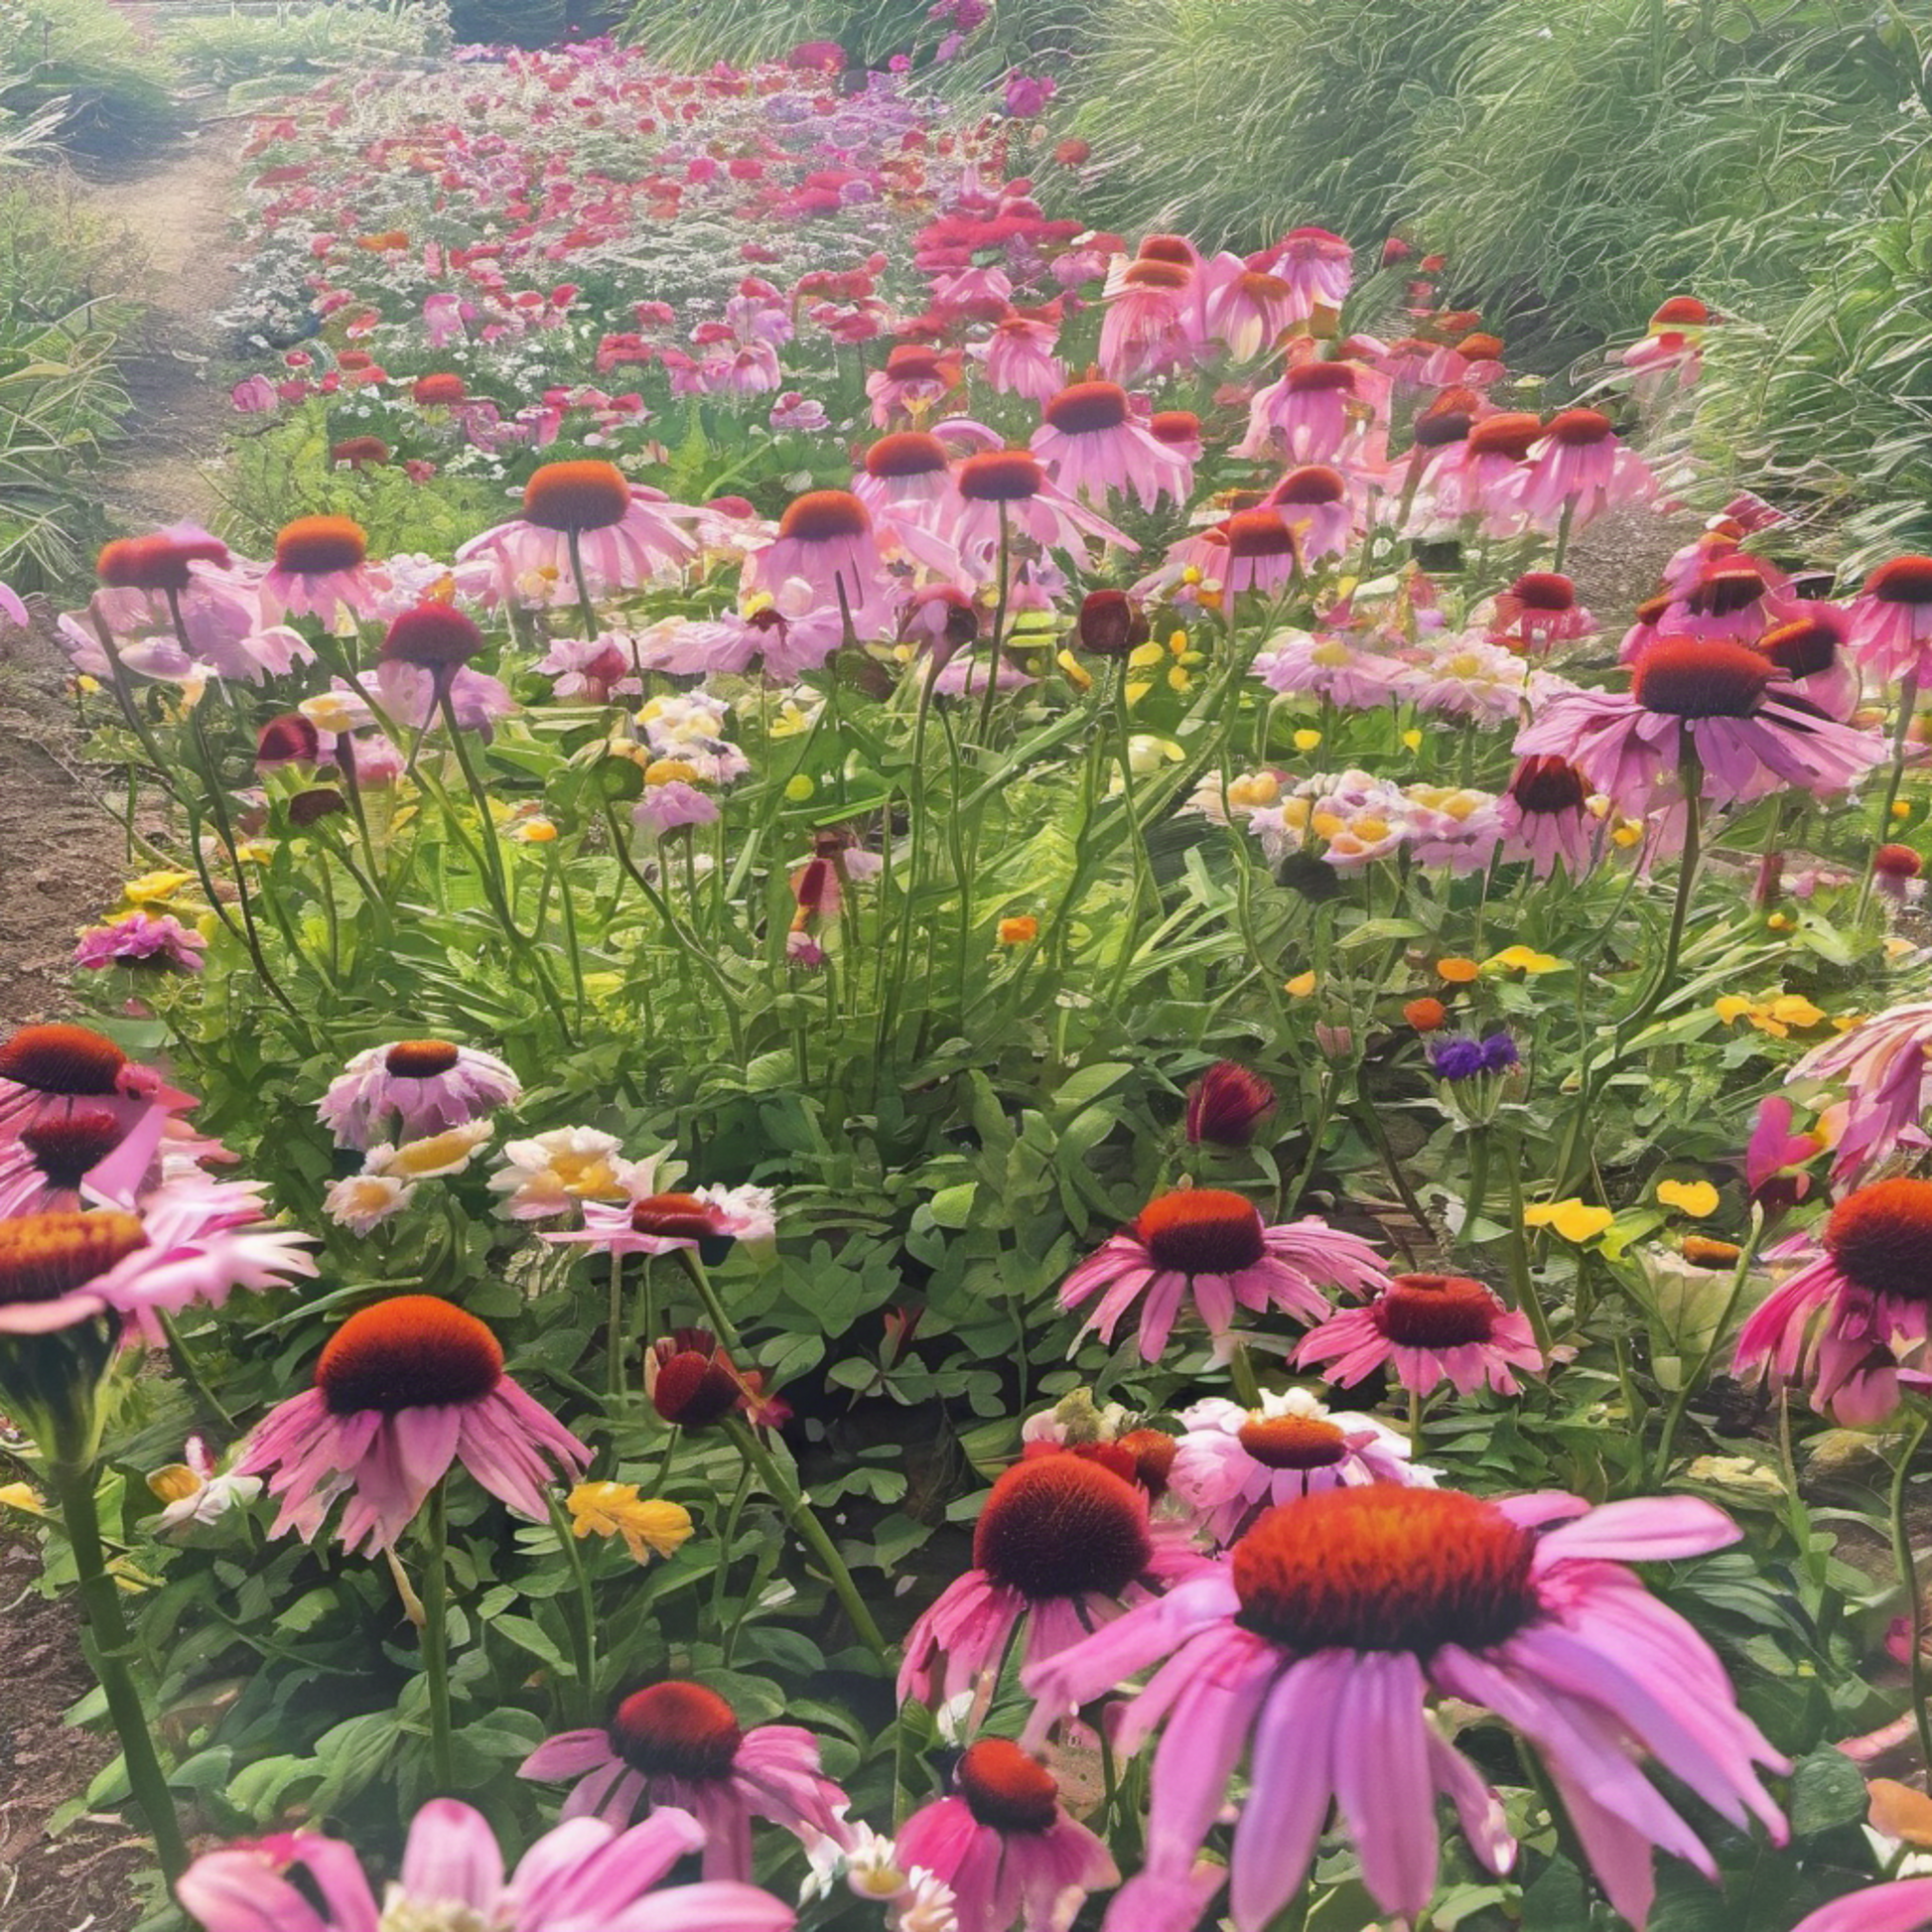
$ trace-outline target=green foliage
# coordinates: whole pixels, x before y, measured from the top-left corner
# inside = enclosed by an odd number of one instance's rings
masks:
[[[15,114],[31,115],[58,104],[61,143],[71,150],[102,156],[139,151],[168,136],[180,123],[170,86],[176,75],[164,51],[108,0],[6,0],[0,7],[0,106]]]
[[[458,41],[477,43],[503,43],[529,47],[543,47],[563,38],[568,22],[567,0],[452,0],[451,25]]]
[[[331,4],[296,0],[271,12],[161,19],[161,43],[187,77],[221,86],[275,76],[299,77],[358,61],[377,66],[434,52],[447,27],[438,11],[409,0],[331,0]]]

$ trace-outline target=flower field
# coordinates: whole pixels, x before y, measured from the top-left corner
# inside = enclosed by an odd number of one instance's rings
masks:
[[[122,1810],[151,1846],[145,1932],[1906,1932],[1932,1922],[1925,1438],[1932,1416],[1927,734],[1932,557],[1841,576],[1809,554],[1805,507],[1741,491],[1686,454],[1704,352],[1729,324],[1686,290],[1567,379],[1529,374],[1410,241],[1298,227],[1244,256],[1178,232],[1104,233],[1082,208],[1092,148],[1050,124],[1051,82],[1019,71],[975,101],[810,44],[778,63],[684,72],[597,41],[343,71],[260,112],[247,133],[224,518],[117,535],[58,623],[128,869],[73,955],[82,1012],[0,1039],[0,1501],[82,1610],[116,1759],[67,1813]],[[1586,608],[1607,529],[1663,562],[1637,608]]]

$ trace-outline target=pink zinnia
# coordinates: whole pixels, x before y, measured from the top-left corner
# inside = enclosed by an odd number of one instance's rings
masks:
[[[1884,680],[1912,679],[1921,687],[1932,683],[1932,556],[1907,555],[1880,564],[1867,575],[1862,593],[1851,605],[1852,647],[1861,665]]]
[[[513,1103],[521,1094],[520,1081],[504,1061],[489,1053],[435,1038],[401,1040],[365,1049],[350,1059],[318,1105],[318,1115],[335,1133],[338,1146],[364,1148],[388,1136],[408,1141],[468,1123],[496,1108]]]
[[[1431,1694],[1493,1712],[1534,1747],[1615,1911],[1641,1926],[1654,1896],[1653,1845],[1718,1877],[1713,1856],[1631,1760],[1646,1753],[1740,1830],[1754,1815],[1780,1844],[1787,1827],[1755,1770],[1790,1768],[1739,1711],[1720,1660],[1688,1621],[1649,1596],[1623,1564],[1698,1556],[1736,1541],[1735,1525],[1706,1502],[1680,1497],[1590,1505],[1556,1492],[1487,1501],[1453,1491],[1380,1485],[1320,1493],[1272,1511],[1212,1570],[1027,1673],[1036,1732],[1156,1662],[1163,1667],[1119,1719],[1114,1742],[1132,1752],[1172,1715],[1152,1771],[1149,1869],[1185,1873],[1214,1822],[1244,1749],[1250,1766],[1230,1861],[1232,1918],[1239,1932],[1263,1932],[1303,1885],[1333,1804],[1359,1855],[1365,1886],[1386,1911],[1419,1916],[1431,1901],[1439,1871],[1438,1796],[1449,1796],[1478,1862],[1500,1875],[1517,1852],[1497,1796],[1432,1721]]]
[[[1305,1337],[1295,1353],[1297,1366],[1316,1365],[1337,1386],[1350,1386],[1379,1369],[1390,1369],[1401,1388],[1421,1397],[1448,1382],[1463,1396],[1486,1384],[1501,1395],[1519,1392],[1513,1369],[1540,1373],[1545,1365],[1526,1316],[1509,1311],[1484,1285],[1467,1277],[1417,1274],[1396,1277],[1364,1307],[1338,1311]]]
[[[202,971],[207,940],[173,917],[138,909],[131,914],[85,930],[74,950],[73,965],[83,969],[102,969],[119,964],[134,966],[172,966],[189,973]]]
[[[1560,864],[1571,880],[1580,879],[1594,864],[1596,841],[1602,824],[1587,811],[1588,785],[1574,765],[1559,756],[1533,756],[1522,759],[1498,804],[1505,860],[1530,860],[1537,880],[1547,879]]]
[[[799,1726],[771,1725],[744,1730],[731,1704],[717,1692],[693,1682],[670,1679],[631,1693],[619,1704],[608,1725],[556,1733],[518,1766],[519,1777],[576,1783],[561,1807],[564,1821],[592,1815],[621,1828],[638,1815],[671,1807],[693,1814],[705,1829],[703,1875],[708,1879],[750,1879],[753,1863],[751,1821],[757,1816],[778,1825],[811,1850],[825,1840],[844,1846],[847,1795],[821,1771],[817,1739]]]
[[[1140,1351],[1145,1361],[1158,1361],[1183,1305],[1190,1303],[1212,1336],[1225,1336],[1238,1308],[1258,1314],[1274,1309],[1311,1322],[1329,1312],[1326,1288],[1368,1294],[1387,1285],[1378,1256],[1361,1238],[1331,1228],[1315,1216],[1270,1227],[1250,1201],[1231,1191],[1212,1187],[1174,1190],[1154,1197],[1135,1220],[1070,1273],[1059,1290],[1060,1308],[1070,1311],[1099,1294],[1079,1332],[1095,1329],[1107,1344],[1131,1308],[1140,1303]]]
[[[1811,1049],[1787,1072],[1787,1081],[1825,1079],[1844,1086],[1832,1173],[1833,1183],[1842,1186],[1864,1177],[1902,1146],[1916,1150],[1932,1144],[1919,1125],[1920,1115],[1932,1101],[1932,1000],[1890,1008]]]
[[[1644,651],[1625,693],[1570,688],[1551,695],[1515,743],[1517,755],[1553,755],[1568,759],[1627,816],[1640,817],[1658,805],[1675,801],[1687,748],[1695,751],[1702,771],[1704,797],[1718,806],[1749,801],[1790,784],[1822,797],[1845,790],[1884,755],[1876,738],[1831,719],[1793,692],[1776,664],[1753,647],[1732,641],[1665,637]]]
[[[1430,1471],[1410,1468],[1411,1445],[1395,1430],[1367,1415],[1331,1411],[1310,1390],[1293,1389],[1280,1393],[1265,1392],[1257,1410],[1220,1397],[1203,1398],[1180,1413],[1182,1429],[1167,1478],[1170,1491],[1193,1510],[1216,1546],[1228,1544],[1265,1509],[1327,1489],[1376,1483],[1434,1482]]]
[[[547,464],[534,471],[523,488],[523,515],[489,529],[458,548],[457,562],[481,561],[491,566],[493,600],[540,602],[567,600],[577,595],[570,558],[573,541],[593,594],[639,588],[680,569],[696,557],[697,544],[681,524],[691,513],[656,489],[631,483],[614,464],[587,460]],[[539,598],[530,596],[525,580],[540,581],[550,587]]]
[[[1870,1426],[1886,1419],[1898,1407],[1900,1364],[1918,1366],[1927,1341],[1932,1283],[1932,1181],[1897,1177],[1861,1186],[1839,1202],[1824,1223],[1817,1256],[1776,1288],[1746,1321],[1738,1337],[1732,1373],[1764,1375],[1779,1385],[1806,1380],[1814,1409],[1847,1427]]]
[[[1794,1928],[1794,1932],[1919,1932],[1932,1923],[1932,1879],[1918,1878],[1870,1886],[1839,1899],[1807,1916]]]
[[[1142,1601],[1193,1572],[1203,1560],[1186,1545],[1185,1530],[1177,1523],[1151,1524],[1147,1491],[1091,1458],[1064,1451],[1032,1455],[1003,1472],[987,1498],[975,1530],[972,1569],[949,1586],[916,1622],[907,1637],[897,1684],[898,1700],[947,1701],[991,1682],[1024,1619],[1024,1655],[1031,1660],[1054,1655],[1132,1603]]]
[[[294,1529],[313,1542],[335,1501],[348,1494],[338,1535],[345,1548],[391,1549],[453,1463],[460,1460],[486,1490],[529,1519],[545,1519],[544,1484],[582,1472],[592,1452],[504,1374],[502,1349],[487,1325],[448,1302],[429,1295],[404,1295],[370,1306],[351,1315],[326,1344],[317,1362],[314,1387],[274,1408],[254,1429],[236,1465],[236,1474],[270,1474],[266,1487],[282,1501],[272,1536]]]
[[[1075,383],[1046,402],[1043,423],[1031,440],[1034,452],[1049,470],[1056,484],[1070,493],[1102,504],[1114,493],[1131,493],[1144,508],[1153,509],[1165,494],[1181,503],[1191,484],[1191,467],[1132,415],[1126,389],[1109,381]]]
[[[899,1830],[895,1844],[902,1865],[927,1871],[951,1889],[957,1932],[1052,1932],[1066,1923],[1073,1905],[1087,1892],[1119,1883],[1119,1871],[1103,1840],[1068,1816],[1060,1804],[1058,1784],[1049,1770],[1010,1738],[985,1738],[966,1748],[954,1772],[959,1795],[940,1798],[914,1813]]]
[[[668,1810],[624,1833],[591,1819],[572,1820],[538,1839],[508,1877],[492,1829],[480,1813],[455,1799],[436,1798],[423,1805],[411,1823],[399,1876],[385,1893],[382,1909],[350,1846],[307,1830],[233,1845],[198,1858],[179,1882],[180,1903],[210,1932],[376,1932],[377,1924],[474,1925],[501,1932],[790,1932],[793,1911],[762,1891],[737,1882],[706,1882],[651,1894],[681,1859],[699,1848],[704,1830],[689,1814]]]

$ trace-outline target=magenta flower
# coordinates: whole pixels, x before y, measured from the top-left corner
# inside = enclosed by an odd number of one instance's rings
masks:
[[[1043,465],[1030,452],[993,450],[967,457],[955,474],[961,504],[955,521],[941,533],[973,576],[988,581],[995,573],[1003,521],[1012,536],[1028,537],[1044,549],[1069,552],[1084,563],[1087,559],[1089,538],[1131,551],[1137,547],[1125,533],[1063,491],[1047,478]]]
[[[1292,230],[1273,249],[1250,261],[1250,267],[1272,273],[1290,285],[1296,319],[1308,318],[1318,305],[1338,309],[1345,300],[1352,281],[1352,246],[1340,236],[1319,226],[1303,226]]]
[[[771,1725],[744,1731],[730,1703],[712,1689],[672,1679],[635,1692],[620,1702],[608,1725],[557,1733],[538,1746],[517,1769],[520,1777],[545,1781],[577,1780],[562,1807],[563,1820],[594,1816],[621,1828],[638,1815],[671,1807],[694,1814],[705,1830],[704,1877],[749,1880],[752,1870],[752,1818],[764,1818],[795,1836],[810,1851],[825,1841],[845,1847],[847,1795],[821,1771],[817,1739],[801,1727]]]
[[[1131,1752],[1173,1713],[1153,1767],[1148,1869],[1179,1876],[1191,1867],[1245,1750],[1250,1768],[1230,1861],[1232,1917],[1239,1932],[1262,1932],[1302,1886],[1333,1803],[1360,1856],[1364,1884],[1386,1910],[1416,1916],[1428,1906],[1439,1874],[1438,1795],[1449,1796],[1478,1862],[1500,1874],[1516,1852],[1495,1793],[1431,1722],[1431,1693],[1490,1710],[1535,1748],[1615,1910],[1641,1926],[1654,1893],[1653,1845],[1717,1877],[1713,1857],[1631,1760],[1645,1752],[1741,1830],[1754,1815],[1780,1843],[1786,1826],[1754,1768],[1789,1768],[1738,1709],[1720,1661],[1690,1623],[1649,1596],[1622,1564],[1697,1556],[1735,1541],[1735,1526],[1710,1504],[1681,1496],[1590,1506],[1553,1492],[1489,1501],[1447,1490],[1377,1486],[1327,1491],[1270,1512],[1224,1562],[1026,1674],[1037,1702],[1032,1735],[1156,1662],[1163,1666],[1119,1721],[1116,1745]]]
[[[1931,1144],[1918,1122],[1932,1095],[1932,1065],[1927,1059],[1932,1044],[1932,1000],[1892,1007],[1811,1049],[1788,1072],[1786,1081],[1827,1080],[1845,1087],[1846,1099],[1831,1111],[1838,1117],[1832,1179],[1839,1187],[1863,1179],[1900,1148],[1919,1149]]]
[[[105,1115],[128,1133],[151,1114],[175,1115],[195,1107],[194,1097],[166,1085],[157,1072],[131,1061],[109,1038],[89,1029],[64,1022],[21,1027],[0,1045],[0,1148],[11,1144],[32,1127],[68,1121],[78,1115]]]
[[[1144,1361],[1159,1360],[1182,1306],[1190,1303],[1212,1336],[1225,1336],[1238,1307],[1258,1314],[1273,1309],[1311,1322],[1328,1313],[1327,1288],[1367,1295],[1386,1286],[1387,1278],[1374,1251],[1358,1237],[1332,1229],[1312,1214],[1288,1225],[1266,1226],[1258,1210],[1241,1195],[1217,1187],[1170,1191],[1152,1199],[1130,1227],[1115,1235],[1069,1274],[1058,1293],[1061,1309],[1070,1310],[1099,1294],[1079,1332],[1095,1329],[1108,1344],[1129,1309],[1140,1303],[1140,1348]]]
[[[1108,278],[1107,307],[1098,347],[1100,367],[1110,379],[1125,382],[1142,375],[1159,374],[1189,368],[1198,360],[1203,346],[1195,269],[1186,261],[1139,258]]]
[[[1503,831],[1503,858],[1531,862],[1536,879],[1547,879],[1560,864],[1570,880],[1580,879],[1594,863],[1600,824],[1587,810],[1588,785],[1577,768],[1566,759],[1556,756],[1533,756],[1521,759],[1505,793],[1498,802],[1498,819]]]
[[[607,1254],[655,1256],[679,1250],[705,1250],[737,1240],[770,1240],[776,1231],[771,1191],[752,1185],[730,1188],[708,1183],[689,1192],[665,1192],[637,1195],[619,1204],[585,1199],[583,1229],[543,1236],[553,1243],[587,1245]]]
[[[1244,457],[1274,458],[1298,465],[1332,462],[1361,443],[1365,434],[1384,418],[1388,389],[1386,380],[1363,365],[1352,361],[1323,359],[1291,364],[1277,381],[1258,391],[1252,400],[1247,431],[1234,453]]]
[[[164,1339],[159,1317],[199,1302],[218,1306],[237,1286],[261,1293],[317,1272],[302,1233],[268,1226],[262,1199],[253,1186],[186,1175],[152,1192],[138,1209],[39,1209],[0,1218],[0,1337],[48,1334],[104,1316],[133,1329],[152,1344]]]
[[[273,1536],[294,1529],[313,1542],[335,1501],[349,1497],[337,1534],[345,1548],[391,1549],[453,1462],[460,1460],[486,1490],[529,1519],[545,1518],[544,1483],[582,1472],[593,1453],[504,1374],[501,1348],[486,1324],[438,1297],[407,1294],[371,1306],[350,1316],[325,1346],[316,1366],[314,1387],[278,1405],[253,1431],[236,1465],[237,1475],[269,1472],[268,1491],[282,1500]]]
[[[1794,1932],[1919,1932],[1932,1922],[1932,1879],[1920,1878],[1870,1886],[1837,1900],[1807,1916],[1794,1928]]]
[[[1057,324],[1014,313],[997,324],[985,345],[975,352],[982,354],[988,382],[996,393],[1020,395],[1042,405],[1065,385],[1066,369],[1053,352],[1058,333]]]
[[[1703,796],[1716,806],[1746,802],[1791,785],[1824,797],[1846,789],[1884,756],[1877,738],[1837,722],[1797,695],[1765,654],[1735,641],[1663,637],[1650,645],[1634,668],[1628,693],[1569,688],[1550,695],[1514,744],[1517,754],[1564,757],[1629,817],[1675,800],[1687,750],[1695,753],[1703,777]]]
[[[365,532],[353,519],[333,514],[299,517],[283,527],[276,538],[274,561],[255,581],[262,625],[280,625],[290,615],[310,615],[332,627],[345,609],[359,619],[371,618],[388,586],[387,573],[368,561]]]
[[[1520,481],[1517,503],[1534,524],[1553,529],[1566,518],[1579,527],[1608,507],[1648,502],[1657,492],[1657,480],[1646,464],[1615,437],[1609,418],[1589,408],[1570,408],[1554,415],[1528,453],[1528,469]]]
[[[1147,1491],[1093,1460],[1066,1451],[1032,1455],[1001,1474],[986,1501],[974,1533],[974,1567],[946,1588],[908,1633],[897,1683],[898,1700],[948,1701],[991,1680],[1025,1619],[1024,1654],[1030,1659],[1045,1658],[1069,1646],[1099,1623],[1191,1574],[1203,1560],[1186,1545],[1184,1527],[1172,1523],[1151,1524]]]
[[[1133,417],[1126,390],[1111,382],[1077,382],[1046,401],[1043,422],[1030,443],[1059,488],[1100,504],[1116,493],[1131,493],[1144,508],[1154,509],[1165,495],[1181,503],[1191,483],[1191,466]]]
[[[779,1901],[744,1883],[710,1882],[652,1893],[680,1859],[701,1845],[704,1829],[686,1813],[667,1811],[624,1833],[588,1818],[567,1822],[537,1841],[507,1878],[495,1837],[482,1814],[456,1800],[437,1798],[421,1807],[411,1824],[400,1873],[379,1907],[352,1848],[318,1833],[301,1832],[233,1845],[197,1859],[179,1882],[180,1901],[207,1932],[378,1932],[379,1926],[488,1926],[494,1932],[789,1932],[795,1915]]]
[[[1279,276],[1245,268],[1217,283],[1206,303],[1206,325],[1209,335],[1221,341],[1233,361],[1248,362],[1276,344],[1297,318],[1298,296],[1291,284]]]
[[[1866,1184],[1844,1196],[1825,1221],[1817,1255],[1773,1291],[1747,1320],[1738,1336],[1732,1373],[1764,1375],[1778,1385],[1808,1380],[1813,1408],[1849,1428],[1880,1423],[1898,1407],[1900,1365],[1921,1366],[1928,1335],[1927,1283],[1932,1266],[1932,1181],[1898,1177]]]
[[[506,1063],[492,1054],[435,1039],[409,1039],[369,1048],[353,1056],[318,1104],[319,1117],[335,1132],[337,1146],[364,1148],[386,1137],[405,1142],[467,1123],[520,1098],[521,1084]]]
[[[1202,1399],[1180,1413],[1183,1428],[1168,1476],[1169,1490],[1192,1509],[1217,1547],[1228,1544],[1266,1508],[1331,1488],[1375,1483],[1433,1483],[1431,1472],[1410,1467],[1410,1445],[1401,1435],[1368,1415],[1332,1412],[1310,1390],[1292,1389],[1281,1393],[1264,1392],[1258,1410],[1218,1397]]]
[[[1545,1365],[1526,1316],[1509,1311],[1484,1285],[1469,1278],[1414,1273],[1393,1278],[1365,1307],[1338,1311],[1305,1336],[1294,1357],[1298,1366],[1314,1365],[1338,1386],[1351,1386],[1379,1368],[1390,1367],[1401,1388],[1426,1396],[1447,1380],[1462,1396],[1486,1385],[1504,1396],[1519,1392],[1513,1369],[1540,1373]]]
[[[139,908],[124,917],[85,929],[73,953],[73,965],[85,969],[101,969],[118,964],[175,967],[184,971],[201,972],[207,941],[171,915],[158,915]]]
[[[131,1127],[106,1108],[79,1108],[25,1125],[12,1141],[0,1141],[0,1217],[101,1204],[133,1210],[140,1196],[160,1177],[162,1139],[171,1122],[164,1112],[152,1108]],[[195,1137],[197,1150],[213,1146]]]
[[[871,627],[882,621],[889,594],[888,577],[869,509],[849,490],[825,489],[806,492],[787,505],[775,538],[747,555],[744,578],[746,591],[763,591],[775,598],[794,580],[808,588],[813,606],[836,610],[842,603],[855,623]]]
[[[1593,634],[1598,627],[1592,613],[1578,602],[1575,584],[1569,576],[1551,571],[1532,571],[1521,574],[1506,591],[1497,594],[1490,604],[1489,634],[1492,640],[1528,651],[1544,651],[1557,644],[1569,643]]]
[[[1042,1764],[1009,1738],[985,1738],[967,1747],[955,1771],[959,1795],[941,1798],[916,1811],[899,1830],[895,1844],[903,1864],[928,1871],[951,1889],[958,1932],[1049,1932],[1066,1923],[1079,1896],[1119,1882],[1119,1872],[1106,1844],[1062,1809],[1056,1779]]]

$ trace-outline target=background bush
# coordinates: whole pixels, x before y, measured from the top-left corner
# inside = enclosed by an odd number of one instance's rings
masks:
[[[164,50],[105,0],[0,0],[0,107],[25,118],[59,104],[58,135],[62,145],[72,152],[103,156],[138,151],[166,137],[179,125],[180,115],[171,88],[176,76]]]
[[[164,16],[160,24],[161,40],[178,70],[186,77],[221,87],[283,76],[293,85],[302,85],[316,72],[360,61],[375,67],[392,60],[425,56],[448,42],[447,25],[438,9],[423,7],[410,0],[335,0],[326,6],[300,0],[267,13],[173,19]]]

